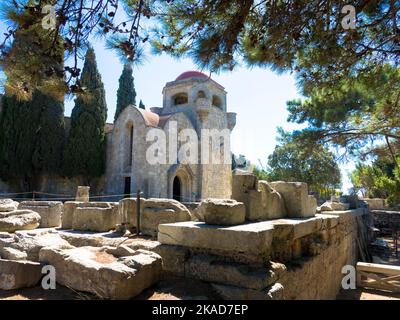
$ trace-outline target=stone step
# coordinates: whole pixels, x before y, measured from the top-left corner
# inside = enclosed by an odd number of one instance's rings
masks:
[[[276,282],[281,274],[287,269],[283,264],[272,263],[268,266],[260,267],[226,261],[221,260],[214,256],[206,255],[198,255],[193,257],[192,257],[185,262],[184,272],[186,277],[214,283],[226,284],[256,290],[262,290]]]
[[[250,223],[237,226],[224,227],[206,224],[201,222],[184,222],[180,223],[159,225],[158,241],[163,244],[183,246],[184,247],[205,249],[211,253],[218,253],[235,257],[240,254],[253,260],[261,262],[269,257],[273,235],[273,225],[269,222]]]

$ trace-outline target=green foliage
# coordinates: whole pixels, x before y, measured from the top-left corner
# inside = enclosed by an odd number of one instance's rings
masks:
[[[38,91],[33,94],[32,100],[27,102],[19,102],[15,96],[10,97],[6,96],[3,97],[3,110],[0,122],[0,174],[3,179],[23,179],[32,184],[37,176],[41,174],[56,174],[60,172],[62,152],[64,145],[64,111],[63,104],[52,97],[45,95]]]
[[[363,73],[356,76],[351,76],[343,78],[334,85],[330,84],[317,85],[309,82],[303,84],[303,90],[308,98],[304,101],[288,101],[289,121],[308,124],[308,128],[294,133],[298,140],[306,140],[310,143],[329,143],[344,148],[352,156],[366,155],[372,150],[375,143],[387,139],[387,149],[390,143],[400,143],[400,70],[390,65],[385,65],[381,67],[374,67]]]
[[[253,169],[253,174],[256,175],[259,180],[271,181],[267,171],[262,167],[258,167],[256,165]]]
[[[134,85],[134,79],[132,73],[132,68],[130,64],[125,64],[122,74],[119,80],[119,87],[117,93],[117,105],[114,120],[115,122],[118,118],[118,117],[125,108],[130,105],[136,105],[136,93]]]
[[[386,171],[382,166],[382,159],[377,158],[372,164],[368,165],[358,163],[355,170],[351,174],[350,176],[353,186],[355,192],[361,192],[364,197],[373,198],[386,198],[389,204],[390,205],[395,206],[400,205],[400,183],[399,168],[397,167],[390,172]]]
[[[39,22],[28,9],[13,17],[17,19],[31,18],[31,24],[24,28],[20,27],[16,30],[15,37],[5,62],[4,71],[8,78],[5,87],[6,94],[3,98],[3,110],[0,121],[0,176],[6,180],[16,180],[23,181],[33,187],[38,177],[43,174],[56,174],[60,173],[62,154],[65,140],[63,95],[59,90],[63,85],[64,81],[62,77],[63,61],[63,48],[62,41],[42,28]],[[39,42],[48,43],[53,42],[55,49],[50,56],[42,57],[35,55]],[[24,84],[34,80],[36,89],[25,88]]]
[[[63,66],[64,50],[64,43],[62,38],[52,30],[47,30],[42,27],[43,16],[41,12],[44,6],[53,2],[52,0],[40,1],[40,3],[34,11],[33,6],[34,1],[25,1],[28,6],[21,11],[15,11],[14,6],[10,6],[5,9],[8,17],[17,27],[15,31],[14,40],[10,48],[0,48],[7,50],[7,54],[0,60],[0,64],[3,68],[7,79],[5,83],[5,91],[10,95],[16,96],[18,100],[31,100],[34,93],[37,90],[53,97],[59,101],[63,101],[67,86],[65,82]]]
[[[206,0],[174,0],[166,7],[167,13],[159,17],[162,25],[154,42],[155,50],[168,52],[176,56],[189,55],[202,67],[214,70],[231,69],[241,62],[254,66],[271,67],[279,71],[289,70],[298,71],[308,78],[317,81],[324,79],[326,75],[343,75],[362,70],[367,62],[372,61],[376,64],[391,61],[398,61],[399,57],[396,52],[396,18],[390,8],[391,4],[390,0],[366,2],[362,0],[350,2],[357,10],[357,28],[349,30],[341,26],[346,14],[340,13],[346,3],[342,1],[332,1],[314,0],[302,1]]]
[[[64,161],[65,174],[68,176],[76,176],[81,175],[88,178],[100,176],[104,173],[105,167],[105,128],[107,113],[107,108],[105,98],[105,92],[101,77],[98,71],[94,50],[90,47],[87,52],[81,78],[81,83],[85,90],[84,94],[78,96],[75,101],[75,106],[72,112],[71,119],[71,127],[65,152]]]
[[[280,144],[276,146],[274,151],[268,158],[268,168],[258,168],[254,171],[260,178],[272,181],[307,182],[310,190],[319,194],[326,194],[329,190],[332,194],[335,188],[340,187],[341,181],[341,174],[338,166],[332,153],[324,147],[320,146],[315,147],[300,143],[294,140],[290,134],[279,129],[280,136],[278,140]]]
[[[142,100],[140,100],[139,107],[140,108],[144,110],[146,109],[145,105],[143,104]]]

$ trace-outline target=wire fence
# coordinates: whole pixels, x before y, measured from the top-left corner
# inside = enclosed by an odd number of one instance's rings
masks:
[[[71,194],[64,194],[60,193],[58,194],[54,193],[50,193],[35,191],[29,191],[31,192],[8,193],[0,193],[0,198],[10,198],[16,200],[29,200],[52,201],[74,201],[76,198],[76,196]],[[96,195],[90,196],[90,200],[114,199],[119,199],[133,197],[137,195],[131,194],[104,194],[100,195]]]
[[[35,191],[29,191],[31,192],[7,193],[0,193],[0,199],[9,198],[20,201],[22,200],[29,201],[27,200],[50,201],[60,201],[64,202],[69,201],[75,201],[76,197],[75,195],[59,193],[50,193]],[[136,194],[104,194],[98,195],[90,196],[90,201],[96,200],[101,201],[105,199],[109,200],[111,199],[120,200],[124,198],[136,198]],[[186,203],[195,202],[195,195],[191,198],[180,196],[178,201]]]

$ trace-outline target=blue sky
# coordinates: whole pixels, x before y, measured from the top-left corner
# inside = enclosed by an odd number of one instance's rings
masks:
[[[280,126],[289,131],[298,128],[298,125],[287,122],[288,113],[286,109],[286,101],[293,99],[300,98],[295,83],[294,75],[286,74],[279,75],[269,70],[257,68],[249,69],[242,67],[232,72],[226,72],[211,75],[213,79],[225,87],[228,94],[228,112],[237,112],[237,124],[232,135],[232,151],[236,154],[243,154],[253,163],[258,165],[260,160],[265,166],[268,155],[272,153],[276,144],[277,133],[276,128]],[[162,89],[167,82],[173,80],[182,73],[189,70],[198,70],[191,60],[187,59],[176,60],[166,55],[155,56],[149,54],[144,64],[134,68],[135,85],[137,94],[137,103],[142,99],[147,108],[162,106]],[[116,95],[118,87],[118,81],[123,67],[116,54],[112,51],[105,49],[102,42],[93,43],[96,53],[98,66],[105,86],[108,109],[108,122],[113,122],[116,104]],[[343,190],[347,190],[351,185],[348,178],[348,174],[354,167],[353,163],[341,165],[343,179]],[[65,114],[69,116],[75,102],[71,99],[66,101],[65,108]]]

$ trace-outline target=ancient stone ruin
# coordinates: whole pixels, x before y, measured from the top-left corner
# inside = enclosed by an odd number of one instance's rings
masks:
[[[139,206],[136,198],[128,198],[115,202],[88,202],[89,195],[78,197],[77,201],[57,202],[0,200],[0,290],[25,288],[39,285],[43,265],[55,266],[57,283],[77,291],[87,292],[104,299],[130,299],[168,277],[200,280],[210,285],[221,299],[250,299],[254,300],[289,299],[334,299],[341,288],[342,270],[343,265],[355,265],[358,259],[360,248],[357,242],[363,225],[366,229],[371,223],[368,206],[351,210],[336,198],[318,208],[316,199],[308,194],[307,184],[298,182],[274,182],[260,181],[252,174],[235,170],[232,179],[232,199],[206,199],[189,207],[173,199],[141,198]],[[139,220],[140,235],[136,234]]]

